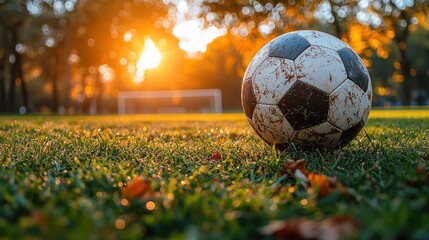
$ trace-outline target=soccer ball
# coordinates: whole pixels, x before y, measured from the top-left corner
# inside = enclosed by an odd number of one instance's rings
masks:
[[[367,69],[358,55],[344,42],[328,34],[318,31],[304,30],[287,33],[274,39],[261,48],[251,61],[244,75],[241,92],[242,107],[247,118],[253,128],[263,140],[281,150],[285,149],[292,144],[303,149],[314,148],[339,148],[348,144],[362,129],[368,117],[371,108],[372,90],[371,82]]]

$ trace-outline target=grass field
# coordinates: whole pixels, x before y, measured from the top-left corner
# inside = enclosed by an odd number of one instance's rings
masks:
[[[271,238],[260,234],[260,229],[274,220],[285,220],[302,217],[318,221],[335,216],[349,216],[361,224],[355,237],[359,239],[429,239],[429,109],[373,110],[364,131],[344,149],[333,151],[309,151],[291,150],[279,153],[263,143],[252,130],[242,114],[210,115],[193,115],[68,117],[52,116],[0,116],[0,239],[139,239],[143,238],[164,239],[248,239]],[[306,158],[309,171],[336,177],[347,188],[348,196],[336,191],[323,198],[316,198],[293,180],[280,177],[280,171],[286,159],[296,160]],[[150,181],[150,188],[145,197],[125,199],[123,191],[126,185],[135,180],[139,175]]]

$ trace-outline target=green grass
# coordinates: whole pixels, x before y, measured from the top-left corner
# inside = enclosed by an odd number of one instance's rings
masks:
[[[263,143],[252,130],[242,114],[214,115],[193,115],[69,117],[49,116],[0,116],[0,239],[139,239],[143,238],[164,239],[260,239],[259,229],[273,220],[302,216],[317,220],[339,215],[349,215],[363,223],[357,237],[361,239],[427,239],[429,235],[429,180],[416,176],[416,167],[423,166],[427,173],[429,169],[429,109],[403,110],[392,111],[374,110],[365,128],[367,135],[363,132],[344,149],[335,151],[309,151],[291,150],[279,153]],[[285,159],[307,159],[310,171],[337,177],[351,194],[347,196],[336,193],[317,200],[300,187],[292,193],[286,190],[295,183],[288,181],[279,182],[279,171]],[[121,204],[123,186],[137,176],[150,178],[152,190],[159,191],[159,197]],[[213,152],[220,152],[223,156],[217,161],[209,160]],[[150,211],[145,207],[148,200],[156,203],[156,208]],[[118,220],[126,222],[125,229],[118,229],[115,224]],[[302,206],[302,199],[308,199],[307,204]]]

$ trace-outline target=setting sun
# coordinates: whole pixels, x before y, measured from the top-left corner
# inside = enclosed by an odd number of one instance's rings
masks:
[[[137,69],[134,81],[136,82],[134,83],[142,83],[145,79],[145,74],[146,70],[155,68],[156,67],[160,64],[162,56],[158,49],[156,47],[154,42],[149,38],[148,37],[145,41],[144,48],[142,53],[137,63],[136,67]]]

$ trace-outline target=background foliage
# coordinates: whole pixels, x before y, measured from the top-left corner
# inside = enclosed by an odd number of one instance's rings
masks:
[[[216,0],[165,0],[161,1],[139,0],[108,1],[103,0],[0,0],[0,112],[22,112],[102,113],[116,112],[116,99],[118,91],[133,90],[220,88],[223,92],[224,108],[232,110],[240,109],[240,98],[241,77],[254,54],[269,40],[285,32],[300,29],[318,29],[337,36],[349,44],[360,54],[370,71],[376,96],[374,103],[378,105],[421,105],[427,103],[429,54],[429,5],[427,0],[362,0],[358,1],[316,0],[297,1],[249,0],[222,1]],[[148,72],[148,79],[138,86],[131,80],[135,72],[135,64],[142,50],[144,41],[148,37],[152,38],[163,54],[164,59],[159,67]],[[208,48],[195,52],[182,50],[187,37],[197,39],[197,35],[180,36],[175,30],[181,24],[189,21],[197,23],[201,31],[216,29],[218,34],[206,42]]]

